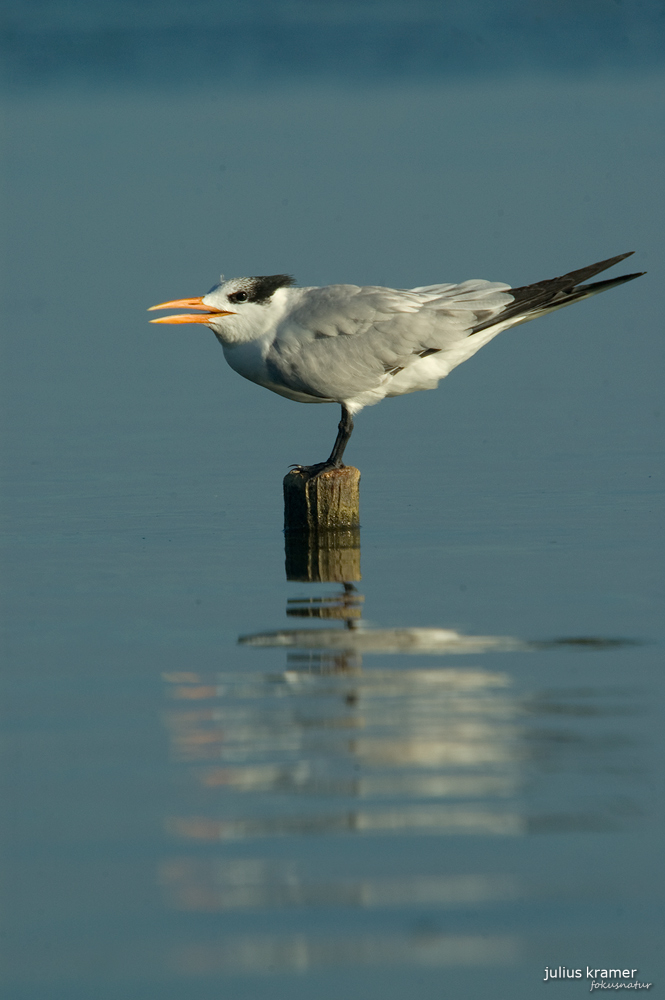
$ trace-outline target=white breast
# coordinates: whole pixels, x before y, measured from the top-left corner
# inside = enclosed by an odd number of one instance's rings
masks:
[[[332,400],[319,397],[296,391],[272,378],[266,360],[267,354],[274,339],[274,334],[270,333],[259,339],[239,344],[226,344],[218,337],[223,349],[227,363],[239,374],[249,380],[287,398],[300,402],[311,403],[331,402]]]

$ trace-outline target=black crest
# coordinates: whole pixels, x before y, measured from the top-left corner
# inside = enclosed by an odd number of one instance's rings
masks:
[[[262,276],[255,276],[248,279],[251,283],[247,289],[248,301],[260,304],[267,302],[278,288],[291,286],[295,283],[295,279],[290,275],[278,274],[280,275]]]

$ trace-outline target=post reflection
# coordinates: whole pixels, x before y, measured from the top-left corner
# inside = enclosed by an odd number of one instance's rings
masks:
[[[285,649],[284,670],[204,675],[194,672],[165,674],[171,707],[165,715],[173,760],[185,769],[194,807],[168,818],[168,834],[191,850],[166,859],[158,877],[168,906],[184,911],[222,914],[302,912],[305,929],[295,934],[233,935],[180,949],[173,958],[181,972],[202,974],[381,963],[475,965],[517,961],[521,942],[511,935],[455,935],[436,928],[431,933],[377,934],[372,923],[351,937],[319,936],[304,915],[341,907],[364,913],[387,910],[451,913],[465,908],[477,914],[524,898],[529,891],[516,874],[480,864],[461,870],[438,853],[435,866],[417,847],[423,838],[482,838],[505,841],[531,834],[615,830],[620,820],[611,805],[612,754],[632,752],[613,731],[599,732],[597,723],[626,711],[630,691],[576,689],[517,693],[510,672],[463,661],[469,655],[538,653],[562,642],[535,643],[508,636],[465,635],[447,628],[368,628],[362,620],[363,598],[351,581],[339,581],[332,592],[288,599],[286,615],[298,627],[241,637],[239,643],[256,657],[266,648]],[[395,872],[377,845],[375,865],[350,864],[354,849],[334,847],[340,837],[351,843],[397,837],[406,863]],[[564,791],[574,770],[580,809]],[[606,640],[570,639],[566,643],[605,649]],[[596,725],[591,729],[578,725],[591,711]],[[303,852],[303,844],[328,845]],[[379,655],[378,667],[363,661]]]

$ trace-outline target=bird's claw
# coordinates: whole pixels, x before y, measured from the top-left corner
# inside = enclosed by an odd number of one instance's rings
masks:
[[[308,474],[310,479],[316,478],[326,472],[346,467],[341,463],[336,464],[328,461],[308,466],[306,465],[294,464],[289,467],[292,471],[300,472]]]

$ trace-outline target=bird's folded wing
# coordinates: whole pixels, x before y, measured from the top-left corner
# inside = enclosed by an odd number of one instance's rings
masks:
[[[513,300],[506,284],[477,280],[455,285],[436,285],[407,290],[341,285],[307,290],[298,306],[280,327],[266,360],[276,377],[293,389],[330,399],[345,399],[378,386],[389,376],[412,365],[428,355],[452,352],[478,325],[498,316]]]

